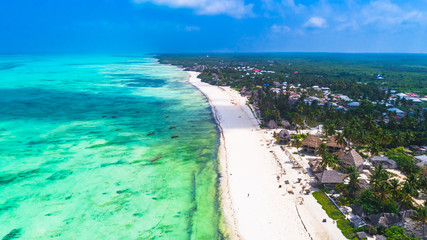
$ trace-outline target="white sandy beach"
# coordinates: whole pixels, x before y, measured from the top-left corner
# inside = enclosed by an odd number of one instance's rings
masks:
[[[308,181],[308,176],[293,168],[286,154],[277,145],[267,144],[273,140],[272,132],[260,129],[257,120],[246,103],[247,99],[228,87],[213,86],[202,82],[197,78],[198,72],[188,72],[190,76],[190,82],[208,98],[221,131],[220,159],[221,181],[221,197],[225,218],[231,229],[231,239],[259,240],[264,239],[272,240],[287,239],[345,239],[341,232],[327,215],[311,194],[307,195],[299,194],[302,185],[296,182],[298,178]],[[287,190],[293,190],[295,194],[288,194]],[[284,184],[284,180],[289,180],[291,184]],[[303,204],[297,204],[302,200]],[[326,223],[321,221],[327,219]],[[276,176],[280,176],[279,181]]]

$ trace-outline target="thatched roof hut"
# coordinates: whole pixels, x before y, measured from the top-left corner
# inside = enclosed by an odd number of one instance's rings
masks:
[[[319,136],[315,135],[309,135],[301,142],[303,149],[304,150],[308,152],[315,153],[316,153],[318,149],[322,142],[322,141]]]
[[[341,174],[338,172],[334,170],[326,170],[322,172],[315,174],[316,177],[321,184],[330,185],[334,185],[343,182],[343,179],[345,175]]]
[[[291,136],[289,132],[286,130],[284,129],[280,131],[277,136],[280,138],[280,142],[283,143],[287,143],[291,140]]]
[[[352,149],[340,159],[341,163],[345,166],[353,166],[357,169],[361,171],[363,167],[364,159],[353,149]]]
[[[416,238],[423,239],[424,236],[427,236],[427,229],[423,229],[422,227],[418,225],[418,222],[413,220],[411,217],[411,216],[415,215],[415,211],[411,210],[406,210],[404,211],[399,212],[399,215],[404,219],[402,228],[403,227],[404,228],[406,233],[409,235],[414,235]]]
[[[321,160],[315,159],[317,160],[311,160],[309,161],[309,165],[313,173],[319,173],[324,171],[323,165],[322,167],[321,164]]]
[[[243,96],[251,97],[252,95],[252,91],[251,91],[245,86],[241,89],[240,94]]]
[[[280,122],[282,127],[286,129],[291,129],[291,125],[289,121],[282,119]]]
[[[270,120],[267,124],[266,126],[271,129],[275,129],[279,127],[278,126],[277,124],[274,120]]]
[[[375,226],[378,227],[380,226],[389,227],[403,224],[403,218],[398,215],[399,214],[389,213],[382,213],[380,214],[379,214],[368,216],[369,221]]]
[[[364,232],[357,232],[356,235],[357,235],[359,239],[366,239],[367,238],[367,234]]]
[[[334,154],[338,156],[338,159],[341,159],[345,154],[345,153],[341,148],[340,150],[334,153]]]
[[[334,135],[332,136],[328,139],[328,140],[326,144],[326,146],[330,148],[330,150],[335,151],[337,151],[341,149],[345,149],[347,146],[347,144],[346,143],[342,144],[339,144],[336,139],[336,136]]]
[[[379,166],[377,165],[381,164],[386,168],[392,169],[397,168],[397,164],[394,160],[387,158],[389,157],[378,156],[374,156],[369,158],[369,160],[374,164],[372,165]]]
[[[319,136],[315,135],[309,135],[301,142],[303,146],[307,146],[313,148],[319,148],[320,144],[321,146],[322,141]]]

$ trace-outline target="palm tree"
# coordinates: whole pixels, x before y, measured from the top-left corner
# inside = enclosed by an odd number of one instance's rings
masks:
[[[349,177],[349,182],[348,186],[351,194],[354,195],[356,191],[357,191],[360,189],[359,182],[360,173],[359,172],[354,166],[350,166],[347,168],[347,172]]]
[[[386,181],[382,181],[378,183],[374,192],[374,194],[381,203],[382,203],[383,211],[384,213],[384,207],[387,202],[390,198],[389,193],[389,186],[387,182]]]
[[[402,191],[406,192],[412,196],[417,196],[418,194],[417,188],[407,180],[406,180],[403,186],[403,187]]]
[[[394,141],[397,147],[398,146],[403,146],[405,142],[406,134],[403,132],[398,132],[398,133],[394,135]]]
[[[424,240],[426,239],[425,229],[425,225],[427,224],[427,205],[419,205],[415,210],[415,214],[411,216],[412,219],[418,222],[416,226],[417,229],[421,225],[423,229],[422,233],[423,237]]]
[[[321,156],[327,153],[328,152],[328,148],[325,143],[321,143],[318,149],[319,156],[320,154]]]
[[[322,159],[321,163],[320,163],[322,167],[326,168],[331,167],[329,168],[333,168],[337,167],[338,163],[338,159],[337,159],[336,155],[332,154],[329,154],[327,151],[326,153],[322,155]]]
[[[378,154],[382,149],[380,145],[379,146],[379,141],[377,139],[373,138],[367,148],[371,155],[372,156],[378,155]]]
[[[296,148],[297,148],[297,152],[299,152],[299,148],[302,146],[302,140],[301,139],[297,137],[297,138],[294,139],[293,143]]]
[[[371,176],[370,177],[370,184],[373,190],[376,191],[377,186],[383,182],[386,182],[388,179],[390,175],[390,173],[385,169],[384,169],[382,164],[380,164],[376,167],[374,167],[374,170]]]
[[[412,188],[417,189],[418,187],[418,175],[413,173],[414,172],[409,172],[411,173],[407,174],[405,182],[406,185],[406,183],[412,186]]]
[[[335,137],[336,142],[340,145],[346,145],[346,141],[344,135],[344,134],[338,132]]]
[[[389,181],[390,189],[391,194],[393,199],[395,200],[399,200],[401,193],[401,185],[398,179],[394,178]]]
[[[326,136],[331,136],[335,134],[336,128],[334,124],[332,123],[328,123],[323,126],[323,130]]]
[[[415,202],[410,192],[412,191],[409,189],[405,190],[405,186],[404,186],[400,195],[400,206],[404,208],[409,209],[413,207]]]

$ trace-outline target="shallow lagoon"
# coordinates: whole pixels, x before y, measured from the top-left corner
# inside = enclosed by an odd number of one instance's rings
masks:
[[[221,221],[216,187],[218,179],[217,165],[218,133],[207,102],[199,92],[187,83],[187,74],[174,67],[160,64],[148,56],[104,57],[68,56],[0,56],[0,223],[0,238],[46,239],[222,239],[219,228]],[[147,137],[148,132],[156,133]]]

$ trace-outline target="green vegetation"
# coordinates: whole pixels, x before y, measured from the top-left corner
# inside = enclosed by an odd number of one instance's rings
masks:
[[[323,124],[327,135],[333,135],[339,130],[343,132],[343,137],[358,145],[362,149],[372,154],[377,154],[391,148],[402,146],[417,145],[425,145],[427,141],[427,128],[425,107],[427,103],[417,104],[405,99],[396,99],[392,102],[393,106],[401,109],[408,113],[405,117],[398,117],[394,112],[387,112],[388,107],[383,104],[374,104],[370,102],[388,101],[392,90],[412,92],[422,96],[427,95],[427,82],[425,78],[427,71],[427,57],[423,55],[379,54],[290,54],[253,54],[233,55],[229,54],[199,55],[167,55],[163,54],[158,57],[162,63],[168,63],[194,69],[203,72],[199,75],[203,81],[218,85],[228,85],[237,89],[242,89],[254,93],[249,102],[256,102],[264,121],[284,119],[289,120],[292,124],[301,128]],[[314,84],[321,87],[328,87],[332,93],[345,95],[361,103],[359,107],[344,109],[347,103],[342,100],[336,100],[332,96],[313,89]],[[309,95],[329,102],[322,105],[316,99],[310,104],[305,101]],[[270,90],[276,85],[281,88],[279,93]],[[378,79],[375,74],[383,74],[384,79]],[[297,99],[290,97],[295,93],[299,94]],[[255,69],[265,72],[256,74]]]
[[[416,165],[413,157],[407,154],[404,148],[403,147],[399,147],[394,149],[389,150],[386,154],[388,157],[396,162],[401,170],[406,174],[417,174],[420,172],[420,168]]]
[[[321,166],[338,169],[349,175],[349,184],[336,184],[335,191],[341,195],[337,202],[344,205],[360,205],[366,214],[393,213],[403,210],[411,209],[416,210],[421,209],[414,202],[420,191],[427,192],[427,167],[423,169],[417,166],[411,153],[404,148],[413,145],[427,145],[427,102],[417,103],[405,98],[393,97],[394,90],[407,93],[411,92],[423,96],[427,96],[427,82],[425,78],[427,74],[427,55],[378,54],[262,54],[226,55],[220,54],[207,56],[195,55],[159,55],[160,62],[178,65],[201,72],[199,77],[205,82],[216,85],[226,85],[244,92],[249,98],[250,103],[256,105],[265,124],[272,119],[278,123],[283,119],[289,121],[298,134],[291,134],[292,145],[298,149],[302,146],[302,141],[306,136],[300,133],[301,129],[323,125],[323,135],[334,136],[338,144],[349,143],[364,159],[376,155],[385,155],[396,162],[400,170],[406,175],[406,179],[398,179],[380,165],[374,168],[369,180],[370,186],[361,187],[360,175],[357,169],[340,167],[337,155],[331,154],[325,144],[321,145],[317,152],[322,156]],[[323,192],[314,192],[314,196],[331,218],[335,220],[346,237],[353,238],[355,232],[341,213]],[[392,239],[412,239],[397,229],[385,229]],[[387,111],[392,107],[399,108],[404,114]],[[368,226],[367,231],[371,234],[378,230]],[[351,106],[348,101],[354,101],[358,103]],[[382,74],[385,79],[380,79],[376,74]]]
[[[342,232],[345,237],[349,239],[358,239],[356,233],[361,231],[365,232],[369,234],[383,234],[387,239],[400,240],[415,240],[416,238],[412,236],[407,235],[403,229],[398,227],[383,228],[378,230],[374,227],[370,226],[361,227],[357,228],[353,228],[350,223],[345,217],[326,195],[323,191],[317,191],[313,193],[313,195],[321,206],[325,210],[329,217],[337,221],[337,226]],[[421,210],[417,211],[417,215],[413,218],[420,222],[419,226],[427,224],[427,217],[426,219],[427,208],[425,205]],[[371,210],[374,214],[374,208],[378,203],[377,201],[369,189],[362,192],[362,198],[368,198],[371,205]]]
[[[392,226],[394,227],[386,228],[384,235],[388,240],[415,240],[418,239],[412,236],[409,236],[406,234],[404,229],[398,227]]]
[[[317,192],[313,192],[313,195],[321,206],[325,210],[329,217],[335,220],[341,219],[345,219],[345,217],[339,210],[326,195],[324,192],[320,191],[315,191]]]
[[[409,54],[366,54],[302,53],[266,53],[262,54],[209,54],[209,57],[205,54],[162,54],[158,56],[160,62],[187,67],[193,67],[197,65],[203,65],[210,67],[202,73],[201,78],[207,82],[212,82],[212,73],[219,74],[219,85],[243,86],[252,79],[249,77],[241,77],[241,72],[234,71],[231,67],[248,66],[276,72],[269,74],[267,80],[276,81],[286,81],[292,84],[301,84],[303,88],[315,85],[330,87],[332,91],[338,91],[353,98],[361,96],[374,100],[384,94],[377,89],[382,86],[400,91],[417,93],[423,95],[427,95],[427,84],[425,77],[427,70],[427,59],[425,55]],[[384,76],[384,80],[376,79],[376,73]],[[255,82],[262,79],[262,77],[255,77]],[[263,85],[266,81],[260,81],[258,85]],[[293,73],[298,70],[298,74]]]
[[[358,239],[355,233],[355,229],[350,225],[350,223],[340,211],[332,202],[326,195],[323,191],[317,191],[313,193],[313,195],[317,201],[322,207],[326,212],[329,217],[337,221],[337,226],[342,232],[345,237],[349,239]]]

